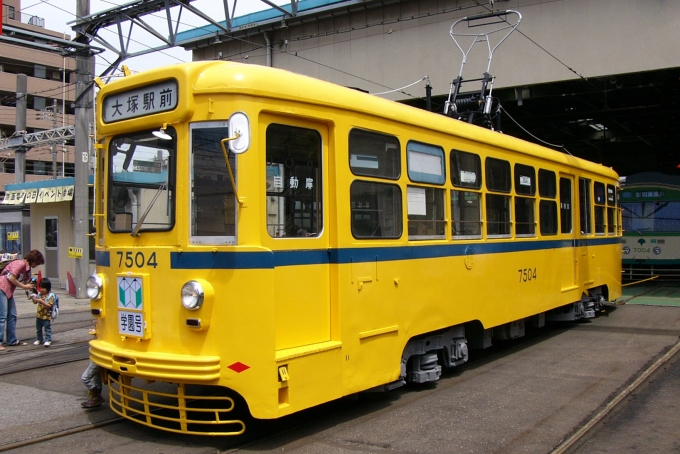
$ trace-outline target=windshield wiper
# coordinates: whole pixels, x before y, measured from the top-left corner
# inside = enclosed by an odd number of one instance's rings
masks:
[[[157,200],[160,195],[162,191],[167,189],[167,184],[161,184],[157,192],[154,196],[148,207],[143,214],[138,222],[136,226],[130,234],[134,237],[139,236],[139,232],[144,222],[146,217]]]

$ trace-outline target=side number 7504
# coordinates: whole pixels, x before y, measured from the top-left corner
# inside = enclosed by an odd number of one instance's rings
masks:
[[[520,269],[518,270],[519,274],[519,282],[522,283],[531,281],[537,279],[536,268],[530,269],[532,268],[523,268],[525,269]]]

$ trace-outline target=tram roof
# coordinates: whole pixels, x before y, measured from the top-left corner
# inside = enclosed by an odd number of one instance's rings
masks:
[[[634,174],[626,177],[624,183],[623,188],[656,187],[665,187],[680,191],[680,176],[664,174],[660,172],[641,172],[643,173]]]
[[[579,168],[613,178],[619,177],[611,168],[553,150],[510,136],[473,125],[436,113],[430,112],[325,81],[285,70],[258,65],[219,61],[199,61],[168,66],[140,73],[111,82],[102,88],[100,96],[123,88],[119,84],[139,86],[141,77],[150,83],[160,78],[166,79],[174,74],[192,83],[195,94],[224,93],[234,93],[308,103],[324,107],[354,112],[407,124],[442,134],[450,134],[472,141],[486,144]]]

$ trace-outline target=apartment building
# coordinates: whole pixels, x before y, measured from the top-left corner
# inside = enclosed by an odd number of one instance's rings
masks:
[[[0,0],[2,7],[2,33],[0,37],[0,139],[14,137],[24,132],[17,130],[17,74],[27,75],[25,134],[74,125],[75,76],[76,58],[63,56],[58,52],[45,49],[53,39],[70,40],[71,36],[46,29],[45,18],[22,13],[21,0]],[[16,199],[17,189],[25,190],[45,187],[66,188],[73,185],[74,167],[74,148],[72,141],[65,143],[37,145],[26,152],[25,181],[20,183],[15,172],[15,152],[11,149],[0,150],[0,247],[0,253],[24,253],[33,248],[41,250],[47,258],[42,274],[63,283],[67,282],[65,271],[72,268],[67,253],[71,233],[72,201],[67,198]],[[63,234],[58,240],[57,234],[60,229]]]

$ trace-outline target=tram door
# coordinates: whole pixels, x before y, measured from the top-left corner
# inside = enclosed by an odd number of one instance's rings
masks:
[[[564,268],[561,279],[561,288],[563,292],[578,288],[576,280],[578,268],[577,232],[573,225],[574,220],[573,207],[575,206],[574,201],[574,176],[570,175],[560,175],[559,193],[560,213],[560,234],[569,236],[571,248],[561,248],[559,263],[563,264]]]
[[[275,295],[276,349],[279,350],[311,345],[329,341],[331,326],[330,297],[330,270],[328,259],[330,228],[324,221],[328,207],[324,207],[324,168],[328,158],[328,129],[323,125],[286,119],[272,118],[266,128],[266,220],[268,236],[263,242],[282,257],[280,265],[275,268],[273,287]]]

